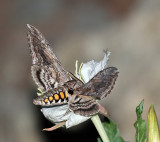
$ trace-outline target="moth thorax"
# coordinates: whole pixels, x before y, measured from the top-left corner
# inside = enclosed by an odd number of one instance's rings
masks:
[[[83,85],[83,83],[81,81],[77,80],[73,80],[66,82],[64,85],[68,91],[69,94],[72,95],[73,95],[75,90]]]

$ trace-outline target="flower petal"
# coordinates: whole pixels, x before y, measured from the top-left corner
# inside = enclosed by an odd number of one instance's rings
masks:
[[[67,120],[68,119],[70,114],[68,113],[69,114],[66,113],[68,109],[68,105],[63,105],[61,106],[46,107],[42,107],[41,111],[47,119],[53,123],[55,123]]]
[[[77,115],[72,112],[71,113],[71,114],[69,118],[66,123],[66,128],[68,128],[79,124],[91,118],[89,117],[88,117]]]
[[[88,62],[83,64],[81,71],[81,73],[82,77],[86,84],[86,82],[87,82],[92,78],[100,71],[104,69],[108,66],[108,61],[110,53],[109,51],[103,51],[104,55],[103,59],[102,60],[98,62],[94,60],[92,60]]]

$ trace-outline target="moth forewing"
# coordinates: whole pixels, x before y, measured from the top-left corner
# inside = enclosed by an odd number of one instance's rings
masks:
[[[27,24],[28,30],[28,42],[29,44],[30,52],[32,59],[32,77],[36,84],[42,91],[47,92],[49,89],[56,88],[60,85],[59,84],[61,85],[70,80],[70,77],[62,66],[60,62],[55,54],[52,50],[48,42],[44,37],[40,31],[33,26]]]

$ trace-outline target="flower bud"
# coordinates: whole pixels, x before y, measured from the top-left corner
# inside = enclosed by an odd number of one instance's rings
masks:
[[[148,142],[160,142],[160,137],[158,125],[156,113],[153,105],[151,105],[148,113]]]

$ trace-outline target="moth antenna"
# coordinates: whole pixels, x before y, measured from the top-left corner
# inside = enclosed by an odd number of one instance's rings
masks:
[[[82,76],[81,71],[83,64],[83,62],[82,62],[79,68],[79,77],[82,82]]]
[[[76,70],[75,68],[75,74],[78,75],[78,60],[76,60],[75,66]]]

